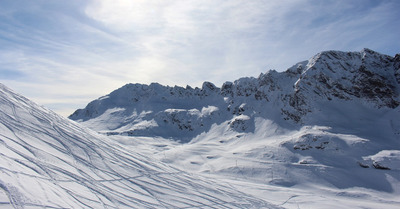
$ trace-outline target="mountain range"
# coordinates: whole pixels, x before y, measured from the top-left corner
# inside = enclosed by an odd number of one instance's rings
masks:
[[[296,128],[308,125],[321,125],[352,132],[355,124],[359,129],[357,134],[366,135],[374,134],[380,137],[385,134],[391,139],[398,137],[400,127],[396,109],[400,103],[399,93],[400,89],[400,56],[392,57],[378,53],[368,49],[364,49],[360,52],[350,52],[328,51],[317,54],[309,60],[298,63],[284,72],[277,72],[272,70],[255,78],[241,78],[233,82],[225,82],[220,89],[210,82],[204,82],[202,88],[182,87],[177,86],[171,87],[153,83],[149,85],[141,84],[128,84],[114,91],[109,94],[91,102],[83,109],[76,110],[69,118],[102,133],[136,136],[159,136],[184,142],[188,142],[200,134],[209,132],[212,125],[225,123],[230,128],[238,132],[254,132],[258,118],[271,120],[283,127]],[[394,116],[385,124],[380,122],[378,116],[385,114]],[[385,127],[378,129],[370,130],[377,125]]]
[[[306,61],[300,62],[283,72],[271,70],[255,78],[249,77],[224,83],[220,88],[209,82],[204,82],[201,88],[164,86],[160,84],[128,84],[90,103],[83,109],[79,109],[66,119],[1,85],[0,92],[0,207],[29,208],[306,208],[394,208],[400,206],[400,98],[400,54],[393,57],[367,49],[357,52],[324,51]]]

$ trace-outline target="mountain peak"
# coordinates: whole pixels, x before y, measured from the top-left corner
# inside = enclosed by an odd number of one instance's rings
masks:
[[[374,54],[380,56],[384,55],[368,48],[364,48],[360,51],[362,55],[367,54]]]
[[[300,78],[296,81],[295,88],[300,95],[306,92],[313,92],[316,94],[301,97],[309,99],[312,98],[315,100],[319,97],[323,97],[329,100],[335,97],[340,99],[349,100],[360,99],[368,102],[372,102],[376,107],[387,107],[394,108],[399,105],[399,83],[396,78],[396,70],[393,58],[389,56],[380,54],[369,49],[364,49],[360,52],[350,52],[330,51],[322,52],[318,54],[310,59]]]

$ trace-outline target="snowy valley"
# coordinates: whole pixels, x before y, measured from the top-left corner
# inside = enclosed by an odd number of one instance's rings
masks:
[[[400,207],[400,83],[400,55],[392,57],[367,49],[357,52],[328,51],[319,53],[307,61],[299,62],[284,72],[270,71],[263,73],[257,78],[241,78],[233,82],[226,82],[220,88],[209,82],[204,82],[202,88],[164,86],[157,83],[149,84],[128,84],[90,103],[72,114],[69,120],[33,103],[4,86],[0,86],[0,147],[1,151],[0,166],[0,207],[29,208],[201,208],[393,208]]]

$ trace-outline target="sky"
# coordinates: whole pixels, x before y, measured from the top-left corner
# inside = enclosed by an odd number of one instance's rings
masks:
[[[222,0],[24,0],[0,0],[0,82],[36,102],[64,116],[68,116],[77,109],[85,107],[87,103],[128,83],[139,83],[148,84],[155,82],[171,86],[184,86],[200,87],[205,80],[220,86],[226,81],[233,81],[241,77],[255,77],[271,69],[283,71],[300,61],[307,60],[319,52],[328,50],[357,51],[367,48],[392,56],[400,52],[400,1],[395,0]]]

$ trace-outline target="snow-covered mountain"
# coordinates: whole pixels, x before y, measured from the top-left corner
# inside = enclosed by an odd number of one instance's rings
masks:
[[[400,207],[399,197],[400,193],[400,56],[392,57],[366,49],[359,52],[347,52],[329,51],[320,53],[306,61],[298,63],[284,72],[270,71],[255,78],[242,78],[233,82],[227,82],[220,88],[206,81],[201,88],[163,86],[155,83],[150,85],[128,84],[113,92],[90,103],[85,109],[77,110],[70,118],[80,122],[75,123],[33,103],[0,84],[0,207],[29,208],[280,208],[391,208]]]
[[[371,125],[378,120],[373,112],[395,112],[400,103],[399,93],[400,89],[400,56],[394,57],[383,55],[368,49],[364,49],[360,52],[350,52],[328,51],[317,54],[309,60],[298,63],[284,72],[270,71],[255,78],[242,78],[233,82],[225,82],[220,89],[209,82],[204,82],[202,88],[180,87],[171,87],[153,83],[149,85],[139,84],[128,84],[103,97],[89,103],[86,108],[77,110],[69,118],[100,132],[111,134],[121,134],[135,136],[159,136],[187,142],[204,132],[208,132],[213,124],[219,124],[229,121],[226,126],[239,132],[254,132],[256,126],[255,119],[259,117],[266,119],[270,119],[283,126],[298,127],[306,125],[325,125],[335,128],[341,128],[351,132],[354,126],[349,126],[348,122],[364,129],[359,134],[369,134]],[[391,132],[391,138],[397,137],[400,132],[400,125],[398,120],[390,120],[387,125],[387,129],[374,131]]]
[[[234,188],[200,176],[193,175],[164,164],[152,158],[126,148],[119,143],[60,116],[44,108],[37,105],[0,84],[0,208],[7,208],[216,208],[259,208],[263,207],[270,208],[278,207],[265,201],[239,191]]]
[[[149,85],[137,84],[128,84],[88,104],[86,108],[78,110],[69,117],[99,132],[109,135],[132,150],[138,149],[164,162],[191,172],[196,172],[226,181],[258,197],[289,208],[308,207],[337,207],[338,202],[345,207],[376,208],[399,206],[400,202],[394,199],[400,194],[400,83],[400,56],[393,57],[380,54],[368,49],[357,52],[328,51],[319,53],[307,61],[300,62],[284,72],[270,71],[255,78],[241,78],[233,82],[226,82],[219,88],[206,81],[201,88],[163,86],[155,83]],[[283,193],[288,192],[287,196],[274,195],[271,189]],[[308,199],[309,195],[316,198]]]

